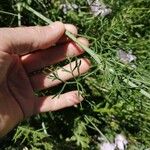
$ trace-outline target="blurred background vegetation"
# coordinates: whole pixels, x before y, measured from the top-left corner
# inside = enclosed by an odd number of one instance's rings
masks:
[[[62,91],[63,84],[53,89],[48,89],[41,92],[38,94],[56,94],[60,92],[58,91],[65,92],[76,88],[84,93],[85,101],[77,107],[69,108],[60,111],[38,115],[26,120],[13,130],[1,143],[1,149],[20,150],[32,149],[35,150],[48,150],[52,149],[61,150],[89,150],[94,150],[99,149],[101,142],[106,139],[113,142],[115,136],[120,133],[124,134],[128,141],[128,150],[144,150],[150,148],[150,98],[148,94],[150,91],[150,0],[107,0],[103,1],[105,5],[109,6],[113,11],[110,15],[103,17],[99,15],[95,17],[91,12],[88,4],[86,0],[6,0],[0,0],[0,27],[13,27],[22,26],[45,25],[47,24],[45,22],[24,8],[20,4],[23,2],[27,4],[32,8],[54,21],[59,20],[65,23],[71,23],[76,25],[79,30],[79,36],[84,36],[90,40],[90,46],[97,55],[101,58],[103,68],[100,68],[88,54],[83,55],[88,58],[93,62],[93,66],[88,73],[71,81],[75,84],[67,84]],[[117,55],[119,50],[130,52],[135,55],[137,59],[130,63],[125,64],[120,61]],[[61,8],[65,4],[76,4],[76,8],[65,11]],[[136,86],[130,85],[131,80]],[[148,93],[143,95],[142,90]],[[125,84],[124,79],[128,79]],[[113,69],[113,73],[109,71]]]

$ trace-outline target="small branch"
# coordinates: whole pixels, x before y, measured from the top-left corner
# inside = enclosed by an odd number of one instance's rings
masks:
[[[91,122],[91,124],[98,132],[103,139],[104,140],[107,142],[109,142],[109,141],[106,137],[98,128],[87,116],[86,114],[85,117],[90,124]]]
[[[17,14],[18,18],[18,26],[21,26],[21,3],[17,3],[18,16]]]
[[[25,3],[21,3],[23,4],[21,5],[29,11],[32,12],[32,13],[40,18],[47,23],[50,24],[52,23],[52,21],[44,16],[38,12],[36,11],[32,8],[26,4]]]
[[[18,15],[13,13],[0,10],[0,13],[3,14],[11,15],[17,17]]]
[[[132,82],[126,79],[122,80],[133,88],[138,88],[138,86]],[[149,98],[150,100],[150,94],[149,93],[142,89],[140,89],[140,93]]]

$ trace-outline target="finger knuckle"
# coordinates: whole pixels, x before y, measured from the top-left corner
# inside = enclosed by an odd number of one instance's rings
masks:
[[[32,43],[32,47],[39,48],[41,47],[43,38],[44,38],[44,34],[42,30],[41,31],[41,27],[37,26],[33,28],[33,31],[34,39]]]

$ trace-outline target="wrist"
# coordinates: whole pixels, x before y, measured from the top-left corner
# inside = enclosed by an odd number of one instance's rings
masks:
[[[3,95],[0,91],[0,138],[7,134],[9,132],[23,119],[23,114],[19,106],[13,98],[8,96],[7,94],[7,98],[5,95],[4,97]]]

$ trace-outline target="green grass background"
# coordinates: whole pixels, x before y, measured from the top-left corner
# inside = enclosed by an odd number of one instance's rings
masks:
[[[102,137],[107,139],[111,142],[113,142],[115,135],[119,133],[125,134],[128,141],[128,150],[145,150],[150,147],[150,99],[139,92],[142,89],[150,93],[150,0],[107,0],[103,1],[112,9],[112,14],[106,17],[93,17],[90,12],[87,2],[84,0],[67,0],[71,3],[76,3],[79,7],[79,9],[73,11],[71,10],[65,15],[60,8],[60,5],[66,1],[59,0],[0,0],[0,27],[14,27],[19,26],[20,22],[22,26],[39,25],[45,25],[46,23],[32,13],[23,8],[18,5],[20,2],[24,2],[48,18],[54,21],[59,20],[65,23],[71,23],[77,25],[80,35],[86,37],[90,40],[91,46],[93,50],[101,60],[103,68],[101,67],[87,54],[83,55],[88,58],[93,62],[93,66],[89,72],[83,76],[76,78],[75,81],[69,81],[73,84],[67,84],[63,90],[65,92],[76,88],[83,92],[86,100],[76,108],[70,108],[56,112],[39,115],[33,117],[23,122],[17,127],[5,138],[1,144],[1,149],[22,150],[25,146],[29,149],[38,150],[42,149],[47,150],[54,149],[59,150],[94,150],[99,149],[99,144],[98,137]],[[128,65],[121,64],[118,59],[116,54],[119,49],[122,49],[127,52],[131,51],[137,58],[137,60]],[[48,95],[52,93],[56,94],[62,89],[63,85],[61,85],[53,89],[51,89],[41,92]],[[124,78],[135,83],[138,87],[132,87],[127,83],[123,82]],[[48,134],[45,134],[42,125],[44,124]],[[17,15],[21,15],[21,21],[19,21]],[[110,68],[114,70],[114,73],[110,72]],[[134,64],[135,68],[130,67]],[[67,60],[65,63],[69,62],[71,60]]]

